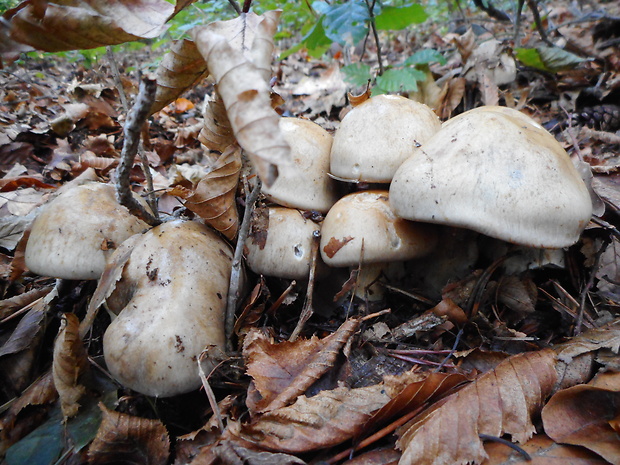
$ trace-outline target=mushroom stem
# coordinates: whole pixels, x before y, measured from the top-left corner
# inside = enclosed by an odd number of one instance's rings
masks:
[[[357,285],[355,291],[355,296],[362,299],[374,302],[382,300],[384,297],[384,289],[383,285],[379,280],[387,264],[385,263],[371,263],[367,264],[361,264],[357,278]]]

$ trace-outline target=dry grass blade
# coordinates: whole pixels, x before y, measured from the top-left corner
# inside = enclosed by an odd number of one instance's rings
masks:
[[[11,26],[11,37],[14,41],[34,47],[40,50],[51,52],[67,50],[87,49],[137,40],[143,38],[155,38],[165,31],[165,24],[175,10],[174,6],[164,0],[139,0],[128,2],[121,0],[71,0],[67,1],[30,2],[9,19]]]
[[[183,39],[173,43],[169,51],[163,58],[156,72],[157,80],[157,88],[155,100],[151,108],[150,113],[154,113],[160,110],[173,101],[200,79],[208,75],[207,64],[193,41]]]
[[[535,430],[532,418],[540,409],[544,400],[550,395],[557,379],[555,368],[556,356],[553,350],[546,350],[516,355],[505,360],[494,369],[484,374],[476,381],[444,399],[400,429],[397,445],[404,453],[399,464],[434,465],[453,465],[471,463],[481,463],[487,456],[479,437],[480,433],[496,437],[509,433],[516,442],[524,442],[531,437]]]
[[[145,419],[109,410],[103,405],[99,404],[104,416],[96,436],[91,444],[88,453],[90,464],[107,464],[112,463],[162,465],[167,463],[169,454],[170,442],[167,431],[163,424],[158,420]]]
[[[271,107],[270,90],[265,75],[265,64],[252,61],[263,56],[267,48],[264,43],[273,43],[272,37],[279,12],[269,12],[261,17],[266,25],[256,28],[256,35],[248,34],[246,15],[231,21],[212,23],[210,25],[192,30],[193,37],[206,62],[210,73],[215,79],[218,92],[224,103],[230,123],[238,143],[248,154],[259,175],[265,184],[271,185],[277,177],[277,166],[290,161],[290,149],[279,129],[279,116]],[[250,57],[243,53],[244,48],[248,50]],[[234,41],[239,37],[243,38],[241,42]],[[235,44],[242,48],[234,48]]]
[[[239,180],[242,165],[240,148],[235,145],[229,147],[218,159],[215,163],[212,170],[201,180],[192,194],[186,198],[185,207],[197,214],[215,229],[219,231],[231,240],[237,235],[239,219],[236,204],[236,191]]]
[[[78,333],[79,321],[75,314],[68,313],[63,315],[59,333],[54,344],[53,371],[53,379],[60,398],[62,411],[65,420],[77,414],[80,406],[78,402],[86,391],[85,385],[80,384],[82,376],[87,372],[89,365],[86,351]]]

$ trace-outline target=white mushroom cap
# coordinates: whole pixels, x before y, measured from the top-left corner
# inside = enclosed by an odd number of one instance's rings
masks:
[[[401,163],[412,154],[415,147],[426,142],[441,126],[441,122],[431,109],[425,105],[400,96],[388,95],[380,95],[371,98],[351,110],[343,119],[335,134],[331,152],[331,173],[340,178],[358,181],[388,183]]]
[[[26,265],[31,271],[40,275],[66,279],[98,279],[104,271],[106,260],[112,253],[116,247],[129,237],[148,229],[148,225],[133,215],[116,200],[114,186],[96,182],[90,182],[69,189],[59,195],[43,207],[33,223],[25,252]]]
[[[106,330],[103,340],[104,355],[108,370],[123,385],[144,394],[154,396],[171,396],[191,391],[201,386],[197,358],[206,347],[214,346],[223,351],[225,342],[224,321],[232,261],[231,247],[213,230],[197,222],[176,220],[157,226],[133,241],[133,249],[114,291],[107,301],[111,311],[118,314]]]
[[[362,258],[362,241],[364,246],[363,263],[385,263],[393,261],[402,261],[422,256],[430,252],[436,245],[435,229],[431,225],[415,223],[398,217],[391,210],[388,199],[388,191],[371,190],[352,193],[342,198],[330,209],[322,224],[320,250],[325,263],[333,267],[357,266]]]
[[[291,163],[280,166],[277,179],[271,186],[263,185],[262,192],[274,202],[287,207],[327,212],[339,197],[336,182],[328,176],[332,141],[332,136],[320,126],[312,121],[295,118],[280,118],[279,126],[284,138],[291,148]]]
[[[265,212],[268,219],[268,224],[255,225],[245,243],[247,254],[247,263],[250,269],[256,273],[268,276],[290,279],[307,279],[309,275],[311,264],[313,241],[318,241],[318,234],[321,227],[316,223],[303,217],[300,211],[283,207],[271,207]],[[317,268],[325,268],[317,253]]]
[[[472,229],[486,235],[518,244],[536,247],[561,248],[575,243],[591,217],[592,206],[588,190],[567,154],[554,137],[527,116],[515,110],[497,107],[483,107],[460,115],[446,122],[441,130],[420,148],[397,170],[390,188],[390,204],[397,215],[407,219],[445,224]]]

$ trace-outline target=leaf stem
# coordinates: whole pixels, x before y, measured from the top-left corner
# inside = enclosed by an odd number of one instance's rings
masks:
[[[366,0],[366,4],[368,9],[370,21],[371,30],[373,34],[375,41],[377,49],[377,57],[379,66],[379,70],[378,75],[383,75],[384,71],[383,63],[382,58],[381,46],[376,25],[374,13],[374,8],[377,0],[373,0],[370,4],[370,0]]]

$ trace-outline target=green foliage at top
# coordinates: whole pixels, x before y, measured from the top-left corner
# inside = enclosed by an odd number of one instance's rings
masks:
[[[573,68],[586,60],[572,53],[557,47],[539,46],[535,48],[519,48],[515,49],[515,55],[517,59],[527,66],[553,73]]]

